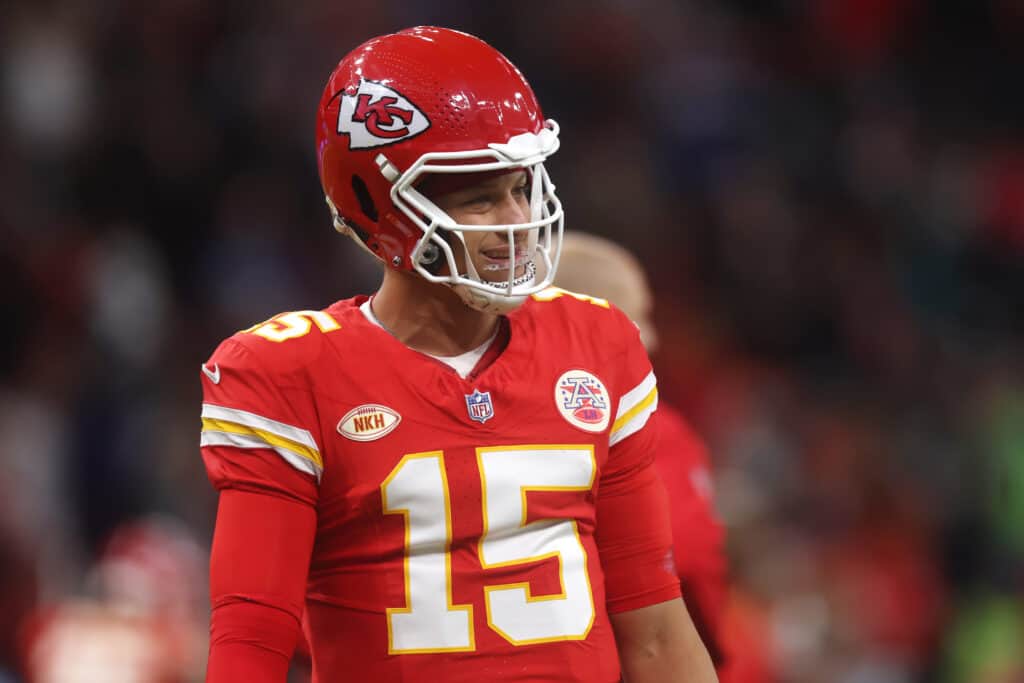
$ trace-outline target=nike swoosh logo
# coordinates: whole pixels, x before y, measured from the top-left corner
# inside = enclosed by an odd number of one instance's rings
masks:
[[[219,384],[221,377],[221,373],[218,364],[215,363],[212,370],[208,368],[205,364],[201,364],[201,369],[208,379],[215,384]]]

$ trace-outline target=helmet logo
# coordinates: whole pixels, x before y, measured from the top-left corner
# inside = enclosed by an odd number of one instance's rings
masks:
[[[341,93],[337,133],[349,136],[349,149],[366,149],[386,145],[418,135],[431,126],[424,113],[398,92],[385,85],[362,79],[356,89],[351,88]]]

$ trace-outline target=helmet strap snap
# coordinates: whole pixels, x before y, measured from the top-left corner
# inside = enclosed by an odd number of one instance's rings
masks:
[[[439,260],[441,252],[440,248],[436,244],[430,243],[425,246],[419,259],[420,264],[427,267],[431,266]]]

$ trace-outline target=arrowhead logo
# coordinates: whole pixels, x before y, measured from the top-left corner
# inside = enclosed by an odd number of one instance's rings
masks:
[[[221,374],[218,363],[214,363],[212,370],[204,364],[201,365],[201,370],[210,381],[215,384],[219,384],[221,378]]]
[[[422,111],[401,94],[386,85],[362,79],[354,92],[342,91],[341,96],[337,132],[349,136],[349,149],[366,149],[386,145],[418,135],[430,127],[430,122]]]

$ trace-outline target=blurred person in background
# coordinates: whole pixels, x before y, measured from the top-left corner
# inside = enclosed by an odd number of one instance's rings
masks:
[[[30,553],[8,528],[4,520],[0,518],[0,605],[4,605],[0,620],[0,683],[11,683],[20,679],[24,671],[24,659],[21,655],[19,644],[21,630],[37,606],[39,581]]]
[[[383,281],[376,294],[340,301],[322,310],[284,313],[232,336],[203,365],[202,452],[211,482],[221,492],[212,551],[209,683],[284,683],[303,620],[317,680],[428,681],[554,681],[651,683],[715,681],[714,670],[678,592],[665,497],[653,464],[655,430],[647,425],[657,406],[656,380],[634,325],[606,302],[579,300],[550,287],[562,235],[563,212],[543,164],[559,147],[557,123],[545,118],[523,75],[495,49],[468,34],[435,27],[418,27],[368,40],[341,60],[325,87],[318,113],[317,152],[323,186],[336,228],[385,263]]]
[[[124,523],[115,530],[87,577],[85,594],[42,605],[24,624],[21,638],[28,683],[195,683],[201,680],[206,657],[205,569],[208,558],[188,529],[175,520],[153,517]]]
[[[768,633],[747,633],[743,623],[727,621],[728,565],[725,549],[725,530],[715,510],[712,467],[706,445],[678,409],[661,399],[652,421],[659,429],[654,461],[669,494],[674,544],[674,559],[684,599],[723,683],[766,683],[773,680],[763,641]],[[581,232],[567,231],[564,238],[555,284],[572,293],[604,299],[619,307],[638,327],[641,339],[657,365],[658,336],[653,317],[653,296],[642,262],[628,250],[606,238]]]

